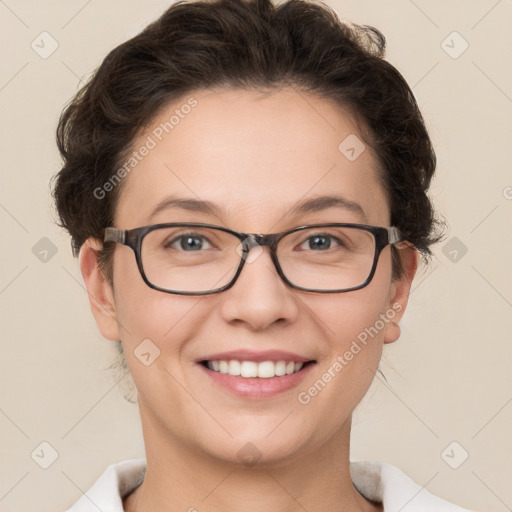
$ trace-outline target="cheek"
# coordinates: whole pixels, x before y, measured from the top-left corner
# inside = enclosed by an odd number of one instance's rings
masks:
[[[116,294],[116,314],[121,325],[122,341],[126,361],[138,391],[139,404],[151,404],[150,409],[166,424],[174,424],[172,419],[167,416],[170,403],[183,412],[192,405],[188,396],[181,387],[186,383],[186,370],[191,365],[190,356],[183,366],[187,344],[185,341],[193,338],[202,322],[200,315],[201,309],[198,297],[186,297],[163,293],[147,286],[138,275],[133,276],[129,271],[120,278],[122,267],[119,265],[118,283]],[[175,425],[176,431],[182,428]]]
[[[321,363],[299,389],[297,394],[298,410],[304,430],[314,430],[318,439],[328,439],[345,423],[368,390],[372,382],[381,357],[385,328],[380,329],[380,316],[385,309],[382,288],[375,286],[338,296],[335,300],[325,300],[322,308],[317,308],[323,335],[321,343],[324,356]],[[322,418],[321,426],[316,424],[318,418]]]
[[[129,350],[134,351],[140,343],[147,339],[151,340],[161,352],[170,350],[177,351],[180,345],[176,346],[170,341],[187,335],[187,330],[197,324],[196,317],[199,309],[197,305],[201,297],[188,297],[164,293],[151,288],[144,282],[136,264],[133,253],[128,252],[118,255],[114,262],[114,290],[117,320],[120,324],[124,343]]]
[[[330,371],[343,376],[344,386],[349,386],[354,393],[359,385],[365,386],[371,371],[375,369],[378,364],[381,354],[386,324],[381,319],[382,313],[385,309],[381,293],[376,295],[371,289],[364,289],[348,293],[344,296],[340,296],[326,304],[322,314],[326,344],[328,355],[319,369],[320,372]]]
[[[383,253],[378,267],[372,280],[369,285],[361,289],[350,292],[315,297],[310,299],[310,308],[317,313],[324,326],[324,330],[332,348],[341,351],[347,350],[352,340],[359,340],[364,343],[365,339],[380,341],[385,333],[386,322],[382,321],[381,317],[390,308],[391,280],[391,263],[388,253]]]
[[[325,357],[307,384],[322,390],[323,400],[317,401],[328,405],[339,404],[341,400],[354,402],[348,407],[355,406],[362,399],[372,381],[380,360],[387,325],[396,314],[389,302],[391,283],[391,263],[384,257],[382,263],[369,286],[362,289],[341,294],[311,298],[308,305],[323,333],[322,345]],[[323,392],[324,386],[327,392]]]

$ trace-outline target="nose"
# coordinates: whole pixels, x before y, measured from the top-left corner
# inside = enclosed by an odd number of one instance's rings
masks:
[[[287,285],[278,274],[271,257],[270,248],[256,245],[250,249],[240,275],[232,287],[222,293],[221,313],[225,321],[231,323],[245,323],[252,330],[263,330],[277,323],[291,323],[297,319],[299,311],[296,291]]]

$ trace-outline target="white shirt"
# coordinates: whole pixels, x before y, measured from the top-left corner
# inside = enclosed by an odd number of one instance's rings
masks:
[[[400,470],[389,463],[374,461],[350,462],[350,468],[353,484],[364,497],[375,502],[382,502],[384,512],[469,512],[469,511],[433,495],[417,484]],[[124,512],[121,499],[141,484],[144,478],[146,466],[146,458],[126,460],[109,466],[89,490],[70,508],[65,512]]]

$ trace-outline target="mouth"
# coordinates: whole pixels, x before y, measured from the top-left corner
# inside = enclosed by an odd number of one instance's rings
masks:
[[[262,379],[268,379],[278,377],[282,377],[300,372],[309,365],[315,363],[315,360],[307,361],[291,361],[281,360],[275,361],[269,360],[259,362],[255,361],[231,359],[221,359],[219,360],[204,360],[200,362],[206,369],[222,374],[249,379],[257,378]]]
[[[214,386],[244,399],[269,399],[297,388],[305,379],[317,361],[294,353],[277,350],[258,352],[247,350],[234,351],[212,354],[196,361],[204,374]]]

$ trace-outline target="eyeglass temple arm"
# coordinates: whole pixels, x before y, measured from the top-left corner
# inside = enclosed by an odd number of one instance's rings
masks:
[[[392,227],[387,228],[388,234],[388,240],[389,244],[392,244],[400,242],[405,240],[405,238],[401,232],[396,227],[392,226]]]
[[[125,231],[117,228],[109,227],[105,229],[104,240],[104,242],[114,242],[122,244],[126,243],[125,242]]]

